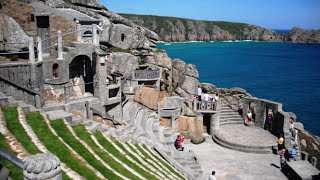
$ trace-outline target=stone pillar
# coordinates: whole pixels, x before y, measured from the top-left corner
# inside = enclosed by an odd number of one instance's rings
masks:
[[[216,113],[211,115],[210,122],[210,135],[214,135],[218,130],[219,132],[220,124],[220,112],[218,112]]]
[[[29,37],[29,59],[31,63],[35,63],[35,57],[34,46],[34,42],[33,37]]]
[[[107,90],[106,84],[107,72],[105,66],[106,63],[97,63],[96,66],[97,66],[96,68],[98,72],[97,71],[98,79],[98,93],[101,105],[105,105],[106,101],[107,97],[108,99],[108,94],[109,94]],[[99,60],[98,62],[104,62],[105,58],[104,56],[98,56]]]
[[[77,37],[76,38],[77,42],[81,42],[82,37],[81,26],[79,23],[80,22],[77,22],[76,27],[77,33]]]
[[[57,34],[58,37],[57,42],[58,48],[57,46],[58,54],[57,60],[63,60],[62,47],[62,39],[61,30],[59,30]]]
[[[86,104],[87,118],[89,119],[93,119],[93,111],[91,110],[92,104],[92,102],[91,101],[87,101]]]
[[[37,37],[37,41],[38,45],[37,47],[38,53],[38,62],[41,62],[43,60],[42,49],[42,42],[40,37]]]
[[[92,42],[95,46],[99,46],[98,38],[97,37],[97,25],[96,24],[92,24]]]
[[[192,143],[198,144],[202,142],[203,142],[204,139],[203,134],[203,115],[201,113],[197,113],[196,117],[194,119],[194,133],[191,134],[193,134],[191,138]]]
[[[42,180],[46,179],[57,180],[62,180],[62,171],[60,165],[60,161],[57,156],[47,153],[45,154],[39,154],[33,155],[27,158],[24,162],[24,168],[23,170],[24,180],[30,180],[35,179]]]
[[[317,164],[317,158],[316,157],[312,157],[311,160],[310,164],[311,163],[315,168]]]

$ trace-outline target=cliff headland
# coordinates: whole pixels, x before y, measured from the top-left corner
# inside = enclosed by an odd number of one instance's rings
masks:
[[[216,41],[239,40],[249,40],[260,41],[281,42],[304,43],[320,43],[320,30],[305,30],[300,28],[294,27],[286,34],[280,34],[276,32],[259,26],[236,22],[214,21],[206,21],[172,17],[146,15],[124,14],[119,14],[122,16],[141,26],[145,27],[157,33],[161,41],[172,42],[199,41]]]

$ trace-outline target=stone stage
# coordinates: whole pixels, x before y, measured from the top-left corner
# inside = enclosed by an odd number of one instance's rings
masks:
[[[227,125],[220,126],[220,130],[213,136],[213,140],[218,144],[226,148],[232,149],[245,152],[256,153],[261,153],[263,154],[272,153],[273,147],[277,146],[277,142],[278,138],[270,133],[270,132],[263,129],[255,126],[250,127],[242,124],[229,124]]]

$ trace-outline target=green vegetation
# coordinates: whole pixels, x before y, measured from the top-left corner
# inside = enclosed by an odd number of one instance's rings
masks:
[[[145,158],[143,159],[150,159],[151,160],[152,159],[141,147],[137,144],[134,146],[137,147],[138,150],[143,154]],[[156,165],[152,163],[148,163],[152,165],[150,166],[152,166],[156,169],[157,169]],[[168,178],[170,177],[166,174],[164,175]],[[144,160],[147,162],[149,161]],[[169,171],[168,173],[170,173]]]
[[[3,158],[0,158],[0,164],[4,165],[7,168],[11,171],[10,176],[13,179],[23,179],[23,171],[9,161]],[[9,146],[6,142],[5,138],[1,133],[0,136],[0,147],[4,149],[13,155],[14,155],[13,151],[11,150]]]
[[[153,157],[155,158],[164,166],[176,175],[182,179],[185,179],[185,177],[184,177],[180,174],[174,170],[174,168],[165,162],[164,161],[164,160],[155,155]],[[153,153],[149,150],[145,144],[143,146],[145,150],[149,152],[149,153],[153,155]]]
[[[100,148],[98,146],[93,140],[91,137],[90,133],[86,130],[84,126],[77,126],[73,128],[79,138],[86,142],[94,151],[100,158],[104,160],[104,162],[108,163],[110,166],[121,174],[131,179],[136,179],[138,180],[139,178],[126,169],[120,164],[117,162],[110,156],[106,153]],[[110,178],[114,179],[114,177],[108,177],[108,178],[112,179]]]
[[[106,50],[109,52],[120,52],[129,53],[131,52],[127,49],[125,49],[114,47],[110,47]]]
[[[22,126],[19,121],[18,116],[18,112],[16,106],[9,106],[5,107],[2,107],[2,109],[4,116],[5,122],[6,120],[7,127],[9,130],[16,138],[21,144],[30,154],[34,154],[41,153],[41,152],[33,143],[30,138],[27,134]]]
[[[116,175],[111,171],[108,169],[90,153],[80,142],[76,140],[72,134],[68,129],[64,123],[63,120],[56,120],[51,122],[51,125],[55,130],[60,137],[69,145],[81,156],[93,167],[97,170],[103,175],[107,178],[116,179],[122,179]]]
[[[173,31],[172,27],[182,23],[185,28],[185,33],[194,33],[196,34],[197,32],[195,27],[199,25],[199,24],[203,24],[205,28],[205,30],[208,34],[212,34],[212,30],[214,26],[215,25],[216,25],[221,29],[226,30],[230,33],[234,35],[241,35],[242,31],[245,27],[249,28],[249,25],[244,23],[231,22],[219,21],[203,21],[181,18],[160,16],[146,15],[124,14],[119,14],[122,16],[131,20],[135,23],[139,25],[147,28],[155,32],[161,36],[165,35],[160,33],[161,29],[165,30],[165,34],[170,35]],[[190,28],[193,24],[194,28]]]
[[[139,60],[139,65],[147,64],[146,63],[146,57],[140,57]]]
[[[147,179],[156,179],[154,176],[149,173],[145,171],[135,164],[129,160],[114,147],[106,138],[104,138],[101,132],[96,132],[95,135],[100,144],[110,153],[126,164],[133,169],[143,176]],[[128,155],[132,158],[134,157],[132,154],[126,151],[125,151],[127,155]],[[124,150],[122,144],[121,147],[119,146],[122,150]],[[142,165],[143,164],[139,161],[137,161],[138,163]],[[116,142],[118,146],[118,143],[121,144],[118,142]],[[138,159],[136,158],[136,156],[134,160]]]
[[[87,179],[99,179],[99,177],[98,177],[78,159],[74,156],[64,144],[52,133],[41,115],[41,114],[34,112],[27,114],[26,118],[29,125],[30,125],[37,136],[42,142],[50,152],[54,154],[71,169]]]

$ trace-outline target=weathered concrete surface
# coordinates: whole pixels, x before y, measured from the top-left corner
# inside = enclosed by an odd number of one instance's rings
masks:
[[[211,141],[210,142],[206,141],[206,142],[198,145],[190,144],[185,144],[185,151],[191,150],[195,153],[203,171],[203,178],[208,179],[210,174],[214,169],[216,172],[216,178],[220,180],[239,180],[237,179],[250,180],[261,179],[276,180],[287,179],[282,173],[278,167],[280,167],[279,156],[271,154],[255,154],[240,152],[224,148]]]

